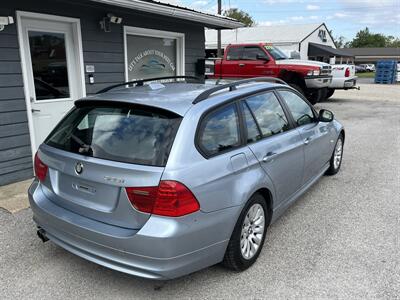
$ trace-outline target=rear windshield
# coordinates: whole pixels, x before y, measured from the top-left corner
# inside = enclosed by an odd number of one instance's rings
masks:
[[[122,162],[156,166],[165,166],[179,125],[182,118],[170,112],[143,106],[119,107],[112,106],[87,106],[75,108],[61,121],[45,141],[47,145],[67,151],[93,157]]]

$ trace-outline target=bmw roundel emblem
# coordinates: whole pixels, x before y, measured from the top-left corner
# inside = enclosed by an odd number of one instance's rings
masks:
[[[79,175],[83,172],[83,168],[84,168],[82,163],[80,162],[78,162],[75,166],[75,172]]]

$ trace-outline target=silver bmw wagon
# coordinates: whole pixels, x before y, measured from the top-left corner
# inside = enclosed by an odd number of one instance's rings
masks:
[[[239,271],[244,270],[254,263],[261,252],[268,227],[298,198],[324,174],[332,175],[337,173],[341,165],[345,135],[343,127],[328,110],[316,111],[301,94],[279,80],[268,78],[256,78],[220,84],[177,82],[168,83],[137,81],[110,87],[98,94],[76,101],[74,107],[55,128],[40,147],[35,157],[35,179],[29,190],[29,198],[38,235],[44,241],[49,240],[80,257],[115,270],[150,279],[169,279],[184,275],[221,262],[228,268]]]

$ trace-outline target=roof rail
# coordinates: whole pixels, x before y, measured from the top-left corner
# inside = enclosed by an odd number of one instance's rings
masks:
[[[113,85],[105,88],[97,92],[96,94],[104,93],[117,87],[128,85],[129,86],[130,85],[143,86],[145,81],[146,82],[159,80],[176,79],[190,79],[200,81],[200,78],[192,76],[169,76],[165,77],[160,77],[144,79],[139,80],[131,81],[126,82]]]
[[[254,78],[246,79],[235,81],[230,83],[224,84],[218,86],[219,81],[216,82],[217,86],[209,89],[203,92],[199,95],[196,98],[192,103],[192,104],[196,104],[202,101],[207,99],[214,93],[221,90],[229,88],[229,91],[233,91],[237,89],[237,86],[248,83],[255,82],[275,82],[287,85],[288,84],[284,81],[278,78],[268,77],[256,77]]]

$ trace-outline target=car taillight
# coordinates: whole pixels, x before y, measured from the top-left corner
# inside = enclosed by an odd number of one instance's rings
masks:
[[[158,187],[127,187],[126,190],[128,197],[131,203],[137,210],[148,213],[164,216],[177,217],[189,214],[199,210],[200,206],[197,200],[193,194],[186,186],[179,182],[166,180],[168,181],[161,181]]]
[[[48,167],[48,166],[41,161],[37,153],[36,152],[34,160],[34,164],[35,174],[38,179],[42,182],[44,181],[47,175]]]
[[[350,68],[346,68],[345,73],[345,77],[349,77],[350,75]]]

